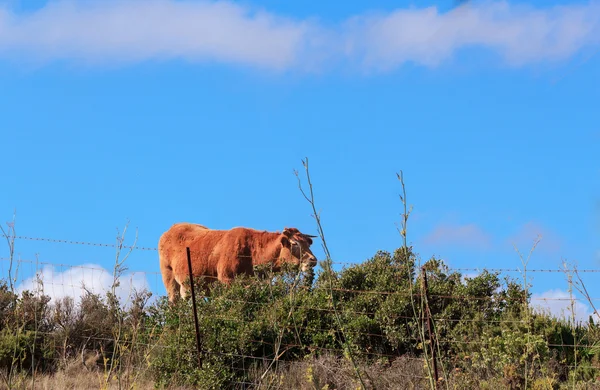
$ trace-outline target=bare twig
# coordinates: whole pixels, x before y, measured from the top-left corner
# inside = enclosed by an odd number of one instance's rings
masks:
[[[5,238],[6,239],[9,251],[9,262],[8,277],[12,303],[13,308],[16,308],[18,297],[15,291],[15,286],[18,278],[19,262],[17,262],[15,271],[13,271],[15,264],[15,244],[16,232],[15,228],[16,212],[14,209],[12,221],[6,223],[7,227],[6,231],[0,223],[0,230]],[[9,389],[13,387],[13,380],[17,370],[15,365],[19,360],[17,348],[17,344],[15,343],[13,348],[12,363],[6,374],[2,376],[2,377]],[[15,330],[15,335],[18,339],[22,330],[22,326],[16,326]]]
[[[405,183],[404,182],[403,172],[401,169],[400,173],[397,173],[397,177],[401,184],[402,190],[402,194],[399,196],[403,206],[401,225],[398,230],[402,238],[402,242],[404,255],[404,259],[406,266],[410,292],[411,306],[413,313],[415,319],[420,318],[424,312],[424,301],[420,299],[420,312],[417,308],[415,297],[420,294],[415,293],[415,284],[412,278],[412,272],[410,260],[411,252],[408,247],[407,232],[408,222],[409,216],[412,211],[412,205],[408,208]],[[421,322],[417,321],[417,328],[423,347],[424,358],[428,374],[429,382],[431,389],[436,389],[437,384],[434,379],[434,375],[433,368],[429,362],[428,351],[425,345],[425,325]]]
[[[5,230],[0,223],[0,230],[5,238],[6,239],[9,251],[9,268],[8,272],[9,286],[13,294],[16,281],[16,275],[13,281],[13,268],[14,262],[15,244],[16,232],[15,228],[16,216],[16,209],[13,213],[12,221],[6,223],[8,228]]]
[[[321,263],[326,272],[329,286],[329,293],[330,303],[333,309],[335,319],[339,329],[343,336],[343,342],[351,363],[361,385],[362,389],[366,388],[359,369],[356,363],[347,339],[343,323],[338,312],[333,291],[333,284],[332,280],[333,274],[331,254],[327,245],[321,221],[320,214],[317,210],[316,207],[312,182],[310,177],[308,157],[301,161],[305,170],[309,193],[307,195],[302,186],[302,182],[297,171],[293,171],[298,180],[298,186],[301,193],[311,206],[313,212],[313,216],[316,222],[319,236],[322,241],[322,245],[326,258]]]
[[[36,253],[36,294],[34,294],[34,340],[37,340],[39,322],[38,315],[38,304],[39,304],[43,294],[43,280],[39,273],[39,257]],[[35,389],[36,374],[35,359],[36,346],[37,342],[34,341],[32,344],[32,361],[31,365],[32,375],[32,390]]]
[[[531,327],[530,320],[530,312],[528,296],[529,296],[529,285],[527,279],[527,267],[531,257],[534,251],[541,240],[541,235],[538,235],[534,241],[526,258],[523,257],[523,256],[515,244],[513,246],[519,257],[521,261],[523,267],[522,271],[523,279],[523,286],[525,294],[524,305],[525,320],[527,329],[526,340],[526,355],[529,356],[530,346]],[[525,378],[525,388],[529,387],[528,386],[528,359],[525,359],[524,363],[525,371],[524,380]]]
[[[124,264],[131,254],[136,246],[138,239],[138,233],[137,228],[133,245],[129,246],[124,245],[127,229],[130,222],[127,222],[122,233],[117,230],[116,246],[115,261],[113,269],[113,281],[109,295],[109,306],[111,313],[115,318],[117,323],[114,332],[114,336],[115,346],[112,351],[110,362],[106,373],[105,382],[107,386],[112,375],[115,370],[118,350],[120,347],[120,343],[123,332],[123,318],[119,300],[117,296],[117,289],[120,285],[120,277],[127,269]],[[120,388],[122,387],[121,376],[117,371],[117,380]],[[121,251],[126,248],[128,249],[123,256]]]
[[[541,240],[541,235],[538,235],[534,241],[532,246],[526,258],[522,258],[524,257],[515,244],[513,246],[519,257],[521,261],[523,267],[522,271],[523,279],[523,284],[526,295],[527,295],[529,290],[527,280],[527,268],[530,258],[537,246]],[[526,301],[525,300],[527,306],[527,299]]]
[[[577,279],[573,285],[578,292],[583,296],[593,309],[593,313],[600,319],[600,314],[597,310],[593,301],[594,301],[589,294],[587,289],[576,266],[574,264],[573,268],[573,272]]]

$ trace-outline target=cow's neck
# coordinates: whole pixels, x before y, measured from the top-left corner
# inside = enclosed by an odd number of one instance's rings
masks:
[[[252,255],[253,265],[260,265],[272,263],[274,267],[279,268],[279,259],[282,247],[279,237],[280,237],[280,233],[263,232],[258,239],[253,242]]]

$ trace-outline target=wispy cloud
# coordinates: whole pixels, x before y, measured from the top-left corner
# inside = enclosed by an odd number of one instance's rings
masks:
[[[253,11],[231,2],[154,0],[136,1],[85,2],[67,1],[51,2],[43,8],[30,14],[18,15],[6,9],[0,11],[0,50],[6,53],[15,53],[45,60],[60,59],[73,59],[88,62],[137,62],[147,60],[184,59],[191,61],[215,61],[237,63],[277,69],[289,67],[297,60],[296,55],[306,40],[307,27],[305,22],[288,20],[266,12]]]
[[[542,238],[535,250],[548,254],[556,254],[560,252],[562,244],[562,239],[557,234],[537,223],[533,222],[528,222],[520,227],[516,233],[509,237],[507,241],[511,246],[515,244],[521,252],[529,251],[537,237]]]
[[[108,271],[96,264],[86,264],[78,266],[73,266],[63,271],[53,266],[46,266],[35,276],[24,280],[16,289],[19,294],[25,290],[42,293],[49,296],[53,301],[68,296],[73,298],[77,302],[86,293],[86,289],[91,292],[103,296],[109,291],[112,285],[113,279],[112,273]],[[121,276],[119,280],[120,284],[116,289],[116,294],[122,303],[127,303],[134,290],[140,291],[144,289],[149,290],[149,285],[143,273],[129,273]],[[42,283],[37,283],[39,279]]]
[[[426,235],[423,239],[424,244],[433,245],[460,247],[474,249],[488,249],[491,245],[491,236],[480,227],[475,224],[457,225],[459,224],[440,224],[433,229],[430,233]]]
[[[333,64],[379,70],[393,69],[409,61],[431,67],[440,65],[464,48],[475,47],[486,49],[498,54],[507,64],[519,66],[538,62],[568,59],[582,50],[600,45],[600,3],[595,1],[585,4],[537,8],[500,1],[467,3],[448,12],[442,12],[436,7],[400,9],[387,13],[368,13],[352,16],[339,24],[329,25],[313,20],[300,20],[228,1],[117,0],[101,2],[53,1],[35,12],[18,13],[0,5],[0,57],[46,61],[65,59],[81,62],[118,64],[154,60],[182,59],[187,61],[231,63],[276,70],[306,69]]]
[[[569,319],[573,316],[571,309],[571,300],[568,292],[558,289],[557,289],[544,292],[540,294],[532,294],[531,301],[533,309],[542,312],[548,313],[558,318]],[[573,307],[576,321],[583,322],[587,322],[592,312],[591,307],[580,300],[575,300],[573,303]],[[596,320],[599,318],[593,318]]]
[[[503,2],[486,2],[459,7],[447,13],[442,13],[434,7],[420,9],[398,10],[389,14],[357,18],[353,23],[351,42],[363,53],[364,60],[370,67],[389,68],[411,61],[430,66],[438,65],[462,48],[473,47],[487,48],[499,54],[509,65],[522,65],[534,62],[568,58],[587,45],[599,44],[600,18],[600,5],[594,2],[587,5],[554,7],[537,9],[522,5],[513,5]]]

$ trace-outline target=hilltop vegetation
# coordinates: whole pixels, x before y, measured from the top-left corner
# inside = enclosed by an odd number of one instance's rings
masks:
[[[17,297],[6,282],[0,288],[0,366],[4,386],[14,388],[52,388],[52,380],[59,380],[65,388],[79,375],[89,386],[101,388],[174,388],[178,386],[211,389],[228,388],[339,389],[367,387],[379,389],[428,388],[433,374],[427,318],[430,313],[441,388],[482,389],[513,388],[555,389],[562,388],[589,388],[596,385],[600,369],[597,353],[600,329],[593,321],[579,325],[532,311],[528,303],[529,294],[521,283],[496,273],[484,272],[470,279],[450,271],[442,261],[431,259],[423,265],[428,280],[427,299],[422,284],[423,273],[416,267],[416,256],[407,248],[401,248],[393,253],[379,252],[362,264],[352,265],[337,272],[321,270],[317,275],[301,275],[292,268],[274,276],[268,269],[260,270],[266,278],[240,277],[229,287],[217,285],[210,298],[197,297],[203,368],[199,368],[191,301],[182,301],[171,307],[163,296],[149,306],[147,292],[137,292],[129,302],[120,302],[112,293],[102,297],[88,292],[77,304],[69,297],[52,303],[47,296],[25,292]]]

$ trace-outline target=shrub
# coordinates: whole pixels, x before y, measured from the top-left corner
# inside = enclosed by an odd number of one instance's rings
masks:
[[[337,272],[320,270],[317,274],[303,276],[291,265],[275,275],[267,268],[258,269],[256,277],[240,276],[229,285],[215,284],[207,298],[197,289],[202,368],[199,367],[195,329],[190,299],[171,306],[163,296],[148,307],[149,292],[135,293],[125,306],[112,295],[85,294],[79,303],[67,297],[52,303],[47,297],[25,292],[19,295],[12,293],[5,283],[0,284],[0,366],[9,378],[19,373],[30,374],[34,371],[53,373],[90,354],[98,358],[81,364],[82,369],[103,369],[105,381],[117,381],[120,387],[128,387],[144,378],[153,380],[157,387],[190,386],[205,388],[244,388],[246,383],[299,388],[343,388],[358,385],[354,364],[358,366],[368,387],[383,388],[426,386],[423,358],[431,346],[428,333],[424,331],[427,304],[437,340],[441,375],[448,385],[457,388],[524,388],[556,388],[565,384],[594,384],[599,372],[600,328],[592,322],[576,326],[549,316],[532,312],[528,304],[529,295],[517,281],[486,271],[468,279],[449,269],[440,259],[432,258],[422,266],[428,280],[428,300],[424,299],[422,272],[416,272],[417,257],[410,248],[400,248],[392,253],[380,251],[363,263],[350,266]],[[409,370],[411,377],[402,376],[403,370]],[[586,346],[574,349],[573,344]]]

